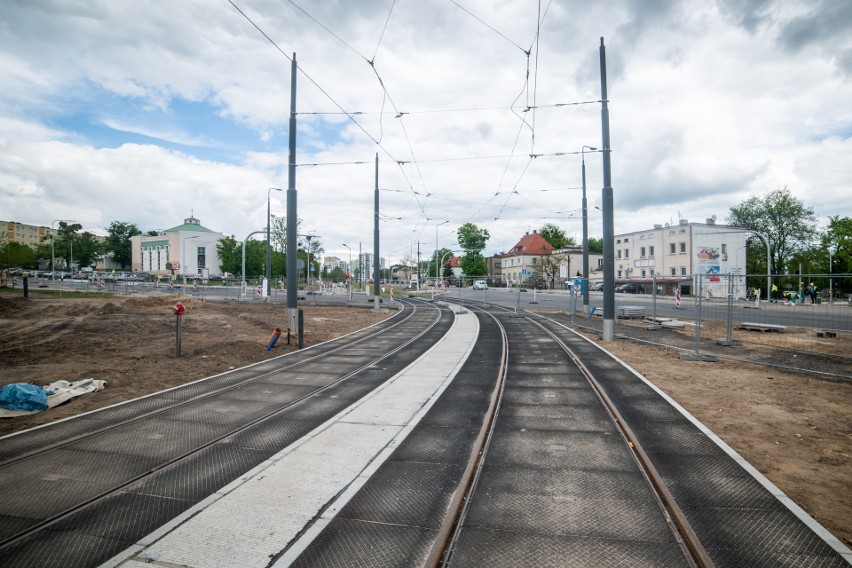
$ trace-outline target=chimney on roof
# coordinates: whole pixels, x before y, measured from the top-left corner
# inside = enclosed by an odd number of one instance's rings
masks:
[[[661,224],[655,224],[654,227],[654,229],[661,229],[663,228]]]
[[[536,228],[535,230],[534,228],[533,233],[536,234],[537,232]]]
[[[709,225],[714,225],[715,223],[715,218],[707,218],[706,220],[706,224]]]

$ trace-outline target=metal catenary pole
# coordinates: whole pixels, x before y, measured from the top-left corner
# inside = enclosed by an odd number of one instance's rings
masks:
[[[374,203],[374,251],[373,268],[374,290],[374,309],[378,310],[380,306],[380,261],[379,257],[380,251],[379,207],[379,156],[376,152],[375,161],[375,180]]]
[[[294,51],[291,63],[291,93],[289,127],[289,155],[287,201],[287,225],[286,230],[287,256],[286,260],[287,276],[288,337],[291,330],[299,331],[297,301],[298,297],[297,246],[297,202],[296,179],[296,90],[297,70],[296,55]]]
[[[607,94],[606,60],[604,40],[602,36],[599,49],[601,84],[601,103],[603,170],[603,183],[602,194],[604,261],[603,318],[603,341],[608,342],[614,341],[615,305],[615,282],[614,267],[615,261],[613,209],[613,189],[611,183],[611,154],[609,120]]]

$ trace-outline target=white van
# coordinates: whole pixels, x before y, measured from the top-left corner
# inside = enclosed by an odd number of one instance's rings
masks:
[[[475,280],[473,284],[473,289],[478,290],[486,290],[487,288],[487,282],[484,280]]]

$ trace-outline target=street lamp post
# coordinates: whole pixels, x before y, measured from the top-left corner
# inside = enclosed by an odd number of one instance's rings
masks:
[[[345,244],[341,244],[349,250],[349,262],[347,266],[347,271],[349,274],[348,284],[350,301],[352,296],[352,268],[351,264],[352,258],[352,248]]]
[[[270,238],[271,230],[271,191],[273,190],[281,192],[283,190],[279,188],[272,187],[268,188],[267,209],[266,241],[266,287],[267,299],[271,293],[271,236]]]
[[[435,260],[436,264],[435,265],[436,272],[435,277],[435,284],[437,287],[437,283],[440,277],[440,274],[438,264],[438,257],[437,259],[438,251],[438,227],[444,224],[449,223],[449,220],[436,224],[436,239]]]
[[[186,280],[186,241],[190,239],[194,239],[199,237],[196,234],[195,236],[191,236],[183,238],[182,249],[181,248],[182,257],[182,261],[181,270],[183,278],[183,284],[184,292],[185,294]]]
[[[583,302],[584,310],[587,310],[589,306],[589,254],[588,231],[588,217],[586,187],[586,173],[585,168],[584,153],[587,148],[591,151],[597,151],[596,147],[585,145],[581,148],[582,172],[582,228],[583,232],[582,243],[583,264],[582,268],[583,284]]]

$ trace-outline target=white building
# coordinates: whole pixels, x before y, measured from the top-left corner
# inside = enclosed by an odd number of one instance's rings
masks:
[[[132,254],[132,268],[134,272],[143,272],[158,276],[171,275],[190,278],[199,277],[206,279],[211,276],[222,276],[217,248],[219,241],[225,237],[222,233],[213,231],[201,225],[199,220],[191,216],[184,220],[183,224],[160,232],[156,236],[138,235],[131,238]]]
[[[746,260],[746,242],[751,233],[743,228],[716,224],[714,217],[703,223],[692,223],[682,218],[677,225],[654,225],[653,229],[615,235],[615,279],[617,284],[631,282],[646,284],[656,275],[660,292],[672,294],[676,285],[689,294],[694,292],[694,274],[709,275],[702,285],[702,295],[706,297],[727,297],[727,279],[714,277],[713,274],[745,274]],[[745,297],[745,278],[736,278],[734,297]]]

